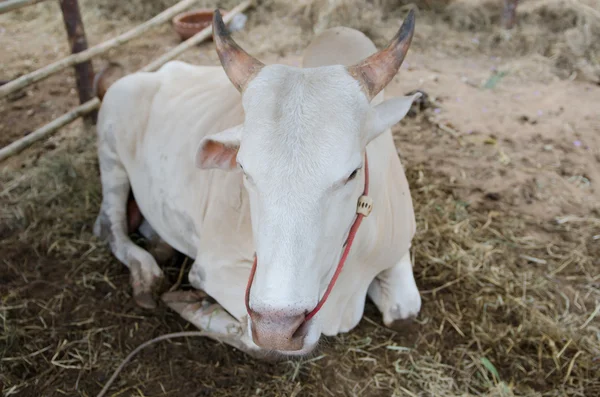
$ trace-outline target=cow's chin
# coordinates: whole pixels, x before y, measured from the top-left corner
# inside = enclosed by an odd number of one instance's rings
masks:
[[[320,330],[316,323],[312,321],[308,325],[310,326],[304,339],[304,343],[302,349],[293,351],[277,350],[268,350],[260,347],[253,342],[252,335],[252,328],[248,321],[248,327],[249,339],[256,349],[260,349],[262,353],[266,355],[271,359],[287,359],[295,357],[302,357],[310,355],[314,352],[318,344],[321,334]]]

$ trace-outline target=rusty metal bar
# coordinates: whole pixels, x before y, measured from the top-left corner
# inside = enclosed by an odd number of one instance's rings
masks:
[[[78,0],[60,0],[60,5],[71,51],[74,54],[87,50],[88,46],[83,23],[79,7]],[[76,81],[80,104],[87,103],[93,96],[93,84],[94,74],[91,59],[90,60],[74,65]],[[95,111],[84,117],[91,121],[95,121],[97,112]]]
[[[18,9],[24,7],[42,2],[47,0],[5,0],[0,2],[0,14],[1,14]]]

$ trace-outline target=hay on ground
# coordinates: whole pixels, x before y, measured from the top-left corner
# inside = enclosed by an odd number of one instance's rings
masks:
[[[424,306],[417,323],[399,333],[382,327],[379,312],[368,302],[365,317],[357,329],[334,338],[326,338],[317,354],[309,358],[280,364],[257,363],[241,353],[205,338],[170,342],[147,348],[125,369],[112,392],[153,396],[159,389],[170,395],[309,395],[389,395],[588,396],[600,394],[599,248],[596,242],[600,220],[593,218],[543,223],[511,213],[471,209],[453,194],[454,186],[422,164],[411,164],[408,158],[407,165],[419,227],[413,248],[416,278],[423,294]],[[101,200],[93,133],[86,131],[80,135],[85,138],[40,160],[33,169],[1,174],[0,209],[1,295],[0,378],[5,394],[57,396],[64,393],[94,396],[117,365],[136,345],[164,333],[192,328],[164,306],[150,313],[135,306],[130,295],[128,272],[92,234],[92,226]],[[178,278],[180,262],[169,265],[165,270],[172,283]],[[432,128],[418,118],[405,124],[403,129]]]

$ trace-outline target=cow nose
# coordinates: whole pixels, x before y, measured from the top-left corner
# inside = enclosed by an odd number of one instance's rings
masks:
[[[252,337],[255,344],[262,348],[266,349],[284,351],[297,351],[302,349],[304,344],[304,339],[307,333],[304,313],[292,315],[286,314],[279,311],[263,311],[259,312],[250,310],[250,314],[252,331]]]

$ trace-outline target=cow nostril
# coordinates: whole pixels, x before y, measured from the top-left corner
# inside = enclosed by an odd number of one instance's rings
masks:
[[[304,314],[298,315],[286,316],[279,313],[259,313],[251,311],[251,318],[252,336],[256,344],[264,348],[277,350],[294,351],[303,349],[304,339],[308,332],[308,327]]]
[[[282,319],[282,324],[288,324],[286,332],[290,340],[294,340],[306,336],[306,332],[307,328],[304,314],[300,314],[302,315],[292,316]]]
[[[292,339],[304,338],[306,336],[308,329],[307,323],[303,315],[302,321],[292,335]]]

